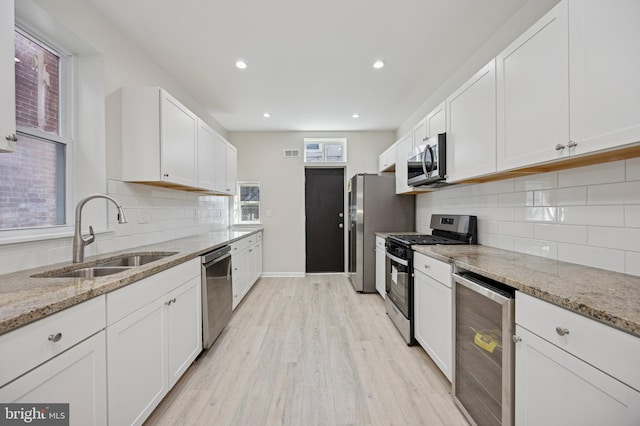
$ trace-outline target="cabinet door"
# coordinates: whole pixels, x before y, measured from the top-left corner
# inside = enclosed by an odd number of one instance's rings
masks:
[[[396,153],[397,157],[396,164],[396,194],[403,194],[411,191],[413,188],[407,185],[407,172],[408,174],[407,163],[408,156],[413,149],[413,143],[412,134],[410,133],[400,139],[397,143],[397,149]]]
[[[167,392],[168,388],[167,377],[167,364],[165,342],[164,298],[160,298],[131,314],[107,328],[107,347],[109,418],[110,424],[119,425],[141,424],[159,403]]]
[[[521,340],[516,344],[515,401],[515,424],[524,426],[529,425],[636,425],[640,419],[640,393],[627,386],[576,357],[517,325],[516,334]]]
[[[2,95],[0,98],[0,152],[11,152],[15,151],[15,142],[10,140],[16,131],[15,118],[15,65],[14,58],[15,54],[14,39],[14,0],[0,2],[0,77],[0,92]]]
[[[604,2],[597,0],[570,1],[569,10],[569,32],[571,116],[571,140],[577,144],[572,153],[579,154],[623,145],[640,141],[640,56],[638,52],[638,42],[640,38],[640,3],[636,0],[617,0],[613,2]]]
[[[569,67],[567,2],[561,2],[514,42],[497,57],[497,106],[498,110],[497,123],[497,169],[501,171],[548,161],[569,155],[567,145],[569,141]]]
[[[412,141],[413,147],[417,147],[425,144],[428,137],[428,125],[427,120],[428,119],[424,118],[413,128],[412,133]]]
[[[396,163],[396,143],[383,152],[379,157],[378,162],[378,168],[380,174],[387,171],[393,170]]]
[[[235,147],[227,142],[226,151],[226,193],[232,195],[236,195],[237,177],[237,151]]]
[[[496,171],[496,99],[495,60],[492,60],[446,100],[447,138],[447,165],[448,177],[447,181],[452,182],[485,175]]]
[[[215,137],[214,156],[214,172],[215,174],[214,179],[216,192],[225,193],[227,189],[227,156],[226,152],[227,148],[227,143],[221,136],[216,133]]]
[[[215,147],[216,141],[215,132],[205,123],[198,119],[197,152],[197,186],[202,189],[211,190],[215,190]]]
[[[414,331],[416,341],[422,346],[450,382],[452,378],[452,290],[448,287],[423,273],[414,271],[414,314],[415,318]]]
[[[167,337],[169,378],[169,389],[174,385],[202,350],[202,326],[201,303],[201,281],[199,276],[190,280],[165,296],[168,339]]]
[[[386,296],[385,281],[386,277],[385,275],[386,261],[385,246],[385,242],[384,238],[380,237],[376,237],[376,241],[375,272],[376,270],[375,279],[375,286],[376,290],[384,299]]]
[[[50,360],[4,387],[0,388],[0,401],[4,402],[45,403],[69,403],[70,419],[69,425],[107,425],[107,392],[105,346],[105,332],[102,331]]]
[[[445,103],[443,102],[430,113],[426,118],[428,131],[427,138],[432,138],[436,136],[441,133],[446,133],[446,112]]]
[[[232,255],[232,277],[233,299],[233,303],[232,308],[235,309],[241,301],[248,285],[249,278],[247,273],[248,267],[248,248],[246,248]]]
[[[196,161],[197,127],[197,116],[165,91],[161,90],[160,94],[161,98],[161,168],[162,180],[167,182],[196,187]]]

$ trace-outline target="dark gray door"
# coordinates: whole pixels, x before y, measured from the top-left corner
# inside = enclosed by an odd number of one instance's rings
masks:
[[[310,273],[333,272],[344,272],[344,168],[306,168],[305,173],[305,203],[306,225],[306,272]]]

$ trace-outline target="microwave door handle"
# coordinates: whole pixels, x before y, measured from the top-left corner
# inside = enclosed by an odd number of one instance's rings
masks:
[[[427,169],[426,162],[426,151],[430,149],[429,145],[426,145],[426,147],[422,154],[422,165],[423,171],[425,176],[430,177],[430,173]]]

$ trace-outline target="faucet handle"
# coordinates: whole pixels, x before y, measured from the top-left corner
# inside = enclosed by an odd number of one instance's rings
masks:
[[[89,235],[85,237],[83,237],[85,244],[86,245],[93,243],[95,239],[95,235],[92,226],[89,226]]]

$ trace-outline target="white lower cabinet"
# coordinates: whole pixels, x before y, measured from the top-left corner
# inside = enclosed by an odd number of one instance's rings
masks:
[[[4,402],[27,403],[69,403],[69,424],[81,426],[86,425],[107,425],[106,369],[105,348],[105,332],[101,331],[43,364],[0,389],[0,401]]]
[[[159,403],[199,353],[202,347],[200,264],[198,258],[135,283],[107,295],[107,332],[108,402],[109,423],[115,425],[141,424]]]
[[[232,264],[232,276],[233,298],[232,309],[236,308],[262,274],[262,232],[258,232],[235,242],[231,244]]]
[[[516,425],[640,425],[640,398],[637,362],[640,357],[640,339],[587,318],[518,292],[516,296],[516,332],[515,411]]]
[[[375,269],[375,286],[376,290],[384,299],[386,296],[386,282],[385,284],[386,276],[386,257],[385,238],[376,236],[376,242]]]
[[[418,253],[414,253],[414,337],[450,382],[452,379],[452,299],[451,266],[445,263]]]

